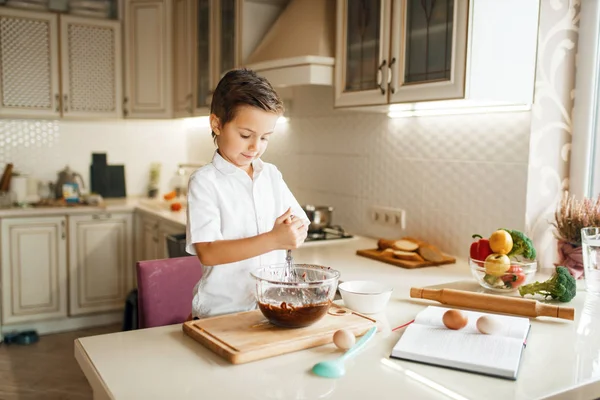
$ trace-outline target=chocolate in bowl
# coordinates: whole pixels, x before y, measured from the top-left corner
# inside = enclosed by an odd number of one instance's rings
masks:
[[[252,273],[256,283],[256,299],[260,310],[269,322],[277,326],[288,328],[299,328],[309,326],[320,320],[327,312],[335,295],[339,277],[339,272],[327,267],[303,264],[293,264],[294,272],[293,277],[288,276],[285,264],[280,264],[260,268]]]

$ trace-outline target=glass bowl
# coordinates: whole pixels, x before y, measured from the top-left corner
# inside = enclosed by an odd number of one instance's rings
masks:
[[[290,275],[286,264],[278,264],[259,268],[251,273],[256,283],[256,289],[255,294],[258,307],[269,322],[280,327],[293,328],[299,328],[309,326],[320,320],[327,312],[335,295],[340,274],[339,272],[328,267],[304,264],[293,264],[294,273]]]
[[[476,260],[469,258],[469,265],[473,276],[481,286],[492,291],[503,292],[511,292],[516,290],[521,286],[531,283],[537,271],[537,261],[510,259],[510,268],[505,272],[501,274],[490,274],[486,272],[485,261]]]

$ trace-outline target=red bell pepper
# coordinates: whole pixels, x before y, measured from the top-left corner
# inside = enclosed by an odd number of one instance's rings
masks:
[[[471,244],[470,251],[470,258],[474,260],[483,261],[491,254],[493,253],[489,244],[489,240],[486,238],[484,238],[480,235],[476,234],[472,236],[474,239],[478,238],[480,239],[475,241]]]
[[[511,266],[505,275],[504,274],[501,278],[504,283],[506,287],[512,288],[516,288],[520,286],[525,282],[526,276],[523,272],[522,267],[515,265],[511,265]]]

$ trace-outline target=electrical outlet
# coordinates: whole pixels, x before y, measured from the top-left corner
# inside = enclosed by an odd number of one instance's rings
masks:
[[[371,209],[371,220],[376,223],[392,226],[397,226],[402,229],[406,229],[406,214],[405,210],[401,209],[387,207],[373,206]]]

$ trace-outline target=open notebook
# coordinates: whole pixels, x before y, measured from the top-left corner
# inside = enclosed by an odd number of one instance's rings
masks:
[[[448,308],[429,306],[418,314],[413,323],[407,327],[400,339],[392,350],[391,357],[474,372],[516,380],[524,345],[530,328],[529,319],[524,318],[460,310],[468,316],[468,324],[460,330],[451,330],[445,327],[442,321],[443,314]],[[479,317],[485,315],[498,319],[502,326],[494,335],[481,334],[476,327],[476,322]]]

